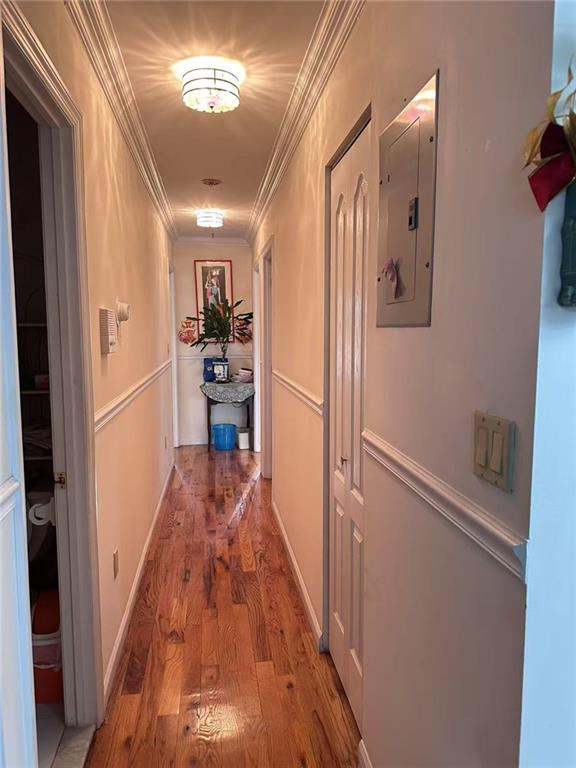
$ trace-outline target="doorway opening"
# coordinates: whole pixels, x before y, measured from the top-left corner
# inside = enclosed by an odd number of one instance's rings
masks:
[[[94,423],[87,286],[84,244],[81,120],[71,97],[51,64],[39,52],[39,45],[23,16],[11,5],[2,15],[2,29],[5,111],[3,124],[8,153],[5,183],[10,196],[13,287],[8,285],[16,316],[16,350],[7,364],[18,370],[20,411],[19,455],[23,457],[21,477],[27,533],[16,556],[28,560],[28,581],[22,580],[16,597],[20,605],[30,605],[31,622],[22,624],[17,641],[24,657],[34,663],[34,689],[26,690],[23,704],[30,729],[36,721],[39,765],[50,765],[63,733],[67,744],[78,750],[88,748],[94,727],[103,722],[104,704],[97,560],[94,461]]]
[[[48,318],[42,218],[38,125],[12,94],[6,91],[6,121],[9,169],[14,281],[16,313],[22,447],[27,520],[28,564],[33,640],[33,655],[38,756],[40,768],[51,765],[65,728],[63,666],[61,635],[55,500],[54,440],[58,432],[56,421],[62,418],[63,404],[57,388],[51,390],[50,334],[56,332]]]

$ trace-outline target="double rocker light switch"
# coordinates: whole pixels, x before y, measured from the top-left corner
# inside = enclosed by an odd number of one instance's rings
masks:
[[[513,461],[515,446],[515,422],[487,413],[475,412],[474,417],[474,473],[481,478],[505,491],[512,492],[512,481]]]

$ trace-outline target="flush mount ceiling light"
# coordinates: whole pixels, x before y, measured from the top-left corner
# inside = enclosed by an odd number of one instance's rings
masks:
[[[224,212],[219,209],[211,207],[207,207],[205,208],[197,209],[196,214],[197,226],[207,228],[213,229],[222,227],[224,223]],[[211,190],[222,183],[220,179],[209,177],[201,179],[201,182]],[[212,196],[211,191],[209,196]]]
[[[200,209],[196,211],[196,219],[198,227],[211,228],[219,228],[223,226],[224,220],[224,212],[218,209]]]
[[[179,63],[177,68],[182,81],[182,98],[184,105],[197,111],[213,113],[219,113],[231,111],[237,108],[240,102],[240,85],[245,77],[244,67],[236,61],[214,56],[201,56],[191,58]]]

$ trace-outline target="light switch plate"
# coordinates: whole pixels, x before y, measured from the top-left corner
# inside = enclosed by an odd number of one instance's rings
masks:
[[[491,414],[477,411],[474,415],[474,473],[482,479],[507,492],[513,492],[513,468],[516,443],[516,426],[513,421]]]

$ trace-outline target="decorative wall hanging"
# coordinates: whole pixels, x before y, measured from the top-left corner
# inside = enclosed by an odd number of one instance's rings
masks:
[[[566,192],[564,219],[562,230],[561,288],[558,297],[558,302],[561,306],[576,307],[576,113],[574,108],[576,100],[576,86],[572,84],[574,75],[569,65],[567,83],[563,88],[550,94],[546,106],[547,118],[529,133],[525,145],[525,167],[533,165],[536,169],[529,175],[529,183],[540,210],[544,211],[551,200],[565,188]]]
[[[231,306],[234,302],[233,294],[232,265],[231,260],[213,261],[206,261],[194,260],[195,273],[197,316],[203,310],[215,305],[222,304],[227,300]]]
[[[187,345],[193,344],[197,337],[197,323],[190,319],[185,319],[181,321],[181,325],[178,334],[179,341]]]

